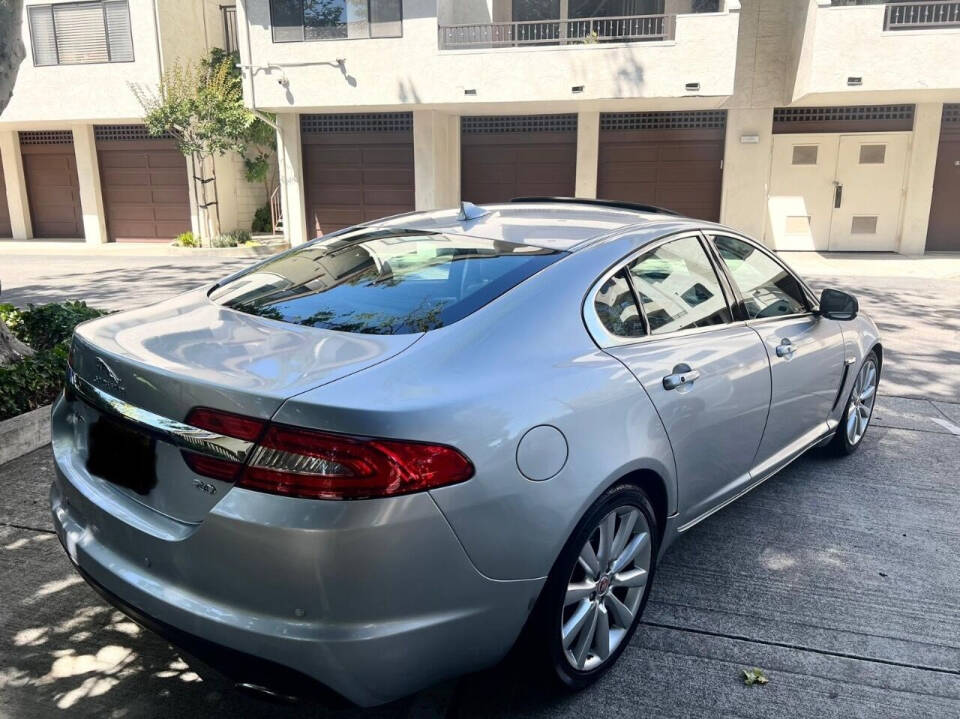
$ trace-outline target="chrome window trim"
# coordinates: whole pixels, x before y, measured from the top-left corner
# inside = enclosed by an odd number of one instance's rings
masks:
[[[81,398],[96,409],[127,421],[164,439],[174,445],[218,458],[243,463],[248,453],[255,446],[252,442],[215,433],[165,417],[135,406],[100,389],[78,375],[68,365],[67,374],[68,389],[73,391]]]
[[[713,262],[709,248],[703,245],[705,239],[701,230],[695,229],[685,229],[676,233],[652,240],[619,260],[596,280],[591,286],[586,295],[582,310],[583,319],[588,331],[599,348],[604,349],[684,336],[701,334],[737,326],[746,326],[746,321],[734,320],[730,322],[702,327],[694,327],[661,334],[647,334],[637,337],[623,337],[613,334],[604,326],[597,313],[594,304],[596,297],[603,285],[608,279],[642,255],[670,241],[692,238],[698,241],[717,277],[717,281],[732,318],[733,310],[727,292]],[[638,308],[645,322],[646,312]],[[622,235],[628,238],[629,232]]]

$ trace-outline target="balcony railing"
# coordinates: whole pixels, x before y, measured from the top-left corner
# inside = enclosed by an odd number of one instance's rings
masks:
[[[443,26],[439,27],[439,46],[441,50],[453,49],[511,47],[533,45],[567,45],[635,41],[661,41],[675,39],[675,15],[646,15],[637,16],[609,17],[538,21],[523,21],[499,23]]]
[[[954,0],[935,0],[937,1],[889,3],[885,6],[884,30],[936,29],[941,28],[960,28],[960,1]]]

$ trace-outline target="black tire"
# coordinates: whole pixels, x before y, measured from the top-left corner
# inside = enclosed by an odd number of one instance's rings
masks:
[[[581,690],[594,682],[613,666],[628,644],[642,616],[653,581],[660,536],[653,507],[645,492],[632,484],[616,485],[604,492],[585,514],[568,540],[551,570],[528,624],[523,654],[533,660],[540,674],[555,686],[559,684],[569,690]],[[617,647],[601,665],[589,671],[582,671],[572,666],[565,656],[559,629],[561,624],[567,585],[578,559],[581,549],[598,527],[605,516],[616,508],[634,506],[642,512],[650,530],[651,558],[645,588],[631,626]]]
[[[880,372],[880,364],[879,359],[875,351],[871,350],[857,369],[851,389],[845,398],[840,421],[830,442],[826,445],[825,449],[828,454],[839,457],[850,455],[857,451],[863,443],[863,439],[870,426],[869,420],[860,438],[855,442],[851,442],[846,430],[846,421],[856,387],[857,378],[868,363],[872,362],[876,369],[876,389],[874,395],[874,399],[879,388]],[[869,419],[872,420],[873,403],[871,403]]]

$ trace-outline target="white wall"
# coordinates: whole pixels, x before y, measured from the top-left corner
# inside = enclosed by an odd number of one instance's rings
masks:
[[[880,93],[892,93],[887,102],[960,99],[960,29],[931,29],[883,32],[884,4],[855,6],[819,6],[814,9],[816,16],[812,28],[804,37],[804,53],[810,55],[799,69],[792,100],[803,100],[803,104],[823,103],[829,93],[846,93],[845,103],[862,104],[881,101]],[[863,77],[863,85],[856,88],[847,87],[848,76]],[[840,104],[830,99],[830,104]]]
[[[11,100],[0,116],[0,125],[65,127],[64,123],[105,119],[133,121],[142,115],[142,110],[128,83],[149,83],[155,86],[161,76],[152,0],[129,0],[129,5],[134,52],[134,62],[71,65],[33,66],[28,18],[29,5],[49,4],[51,0],[27,0],[23,16],[22,39],[28,55],[21,65]]]
[[[436,0],[407,0],[404,4],[403,38],[280,43],[272,43],[268,0],[250,0],[238,7],[248,15],[250,51],[241,43],[242,62],[256,65],[253,93],[246,98],[261,108],[278,111],[322,109],[329,111],[397,106],[428,107],[498,103],[526,104],[547,101],[571,102],[620,98],[681,98],[687,95],[685,82],[700,82],[699,96],[720,101],[733,92],[738,20],[737,12],[678,16],[675,42],[666,42],[439,51]],[[570,87],[583,84],[584,92],[574,97]],[[476,89],[476,96],[465,96],[464,89]],[[336,61],[345,59],[342,71]]]

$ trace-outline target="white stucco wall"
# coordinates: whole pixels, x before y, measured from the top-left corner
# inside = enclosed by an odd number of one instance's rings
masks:
[[[571,102],[623,98],[681,98],[686,96],[685,83],[700,82],[700,91],[695,95],[720,101],[733,92],[738,20],[737,12],[678,16],[675,42],[661,42],[439,51],[436,0],[407,0],[404,4],[403,38],[279,43],[272,42],[268,0],[250,0],[237,6],[249,23],[249,50],[241,43],[242,62],[256,66],[252,91],[246,99],[261,108],[280,111],[321,109],[329,111],[397,106],[436,107],[447,105],[481,106],[492,103],[530,104],[547,101]],[[583,92],[573,97],[571,87],[583,84]],[[464,96],[465,89],[476,90],[476,96]],[[337,64],[338,59],[344,59],[342,70]]]
[[[128,83],[149,83],[155,86],[160,77],[160,69],[153,0],[129,0],[129,6],[134,53],[134,62],[43,66],[37,67],[33,64],[28,18],[29,5],[50,4],[50,0],[27,0],[21,36],[28,55],[21,65],[10,103],[0,115],[0,125],[18,125],[64,127],[64,123],[105,119],[133,121],[142,115],[142,110]]]
[[[800,66],[792,99],[807,104],[840,104],[829,98],[831,93],[846,93],[850,98],[844,102],[859,104],[884,101],[877,93],[888,93],[886,102],[948,101],[952,98],[960,98],[960,29],[931,29],[883,31],[885,5],[877,4],[856,6],[819,6],[813,9],[815,16],[811,29],[804,37],[804,63]],[[863,85],[855,88],[846,85],[849,76],[863,77]]]

